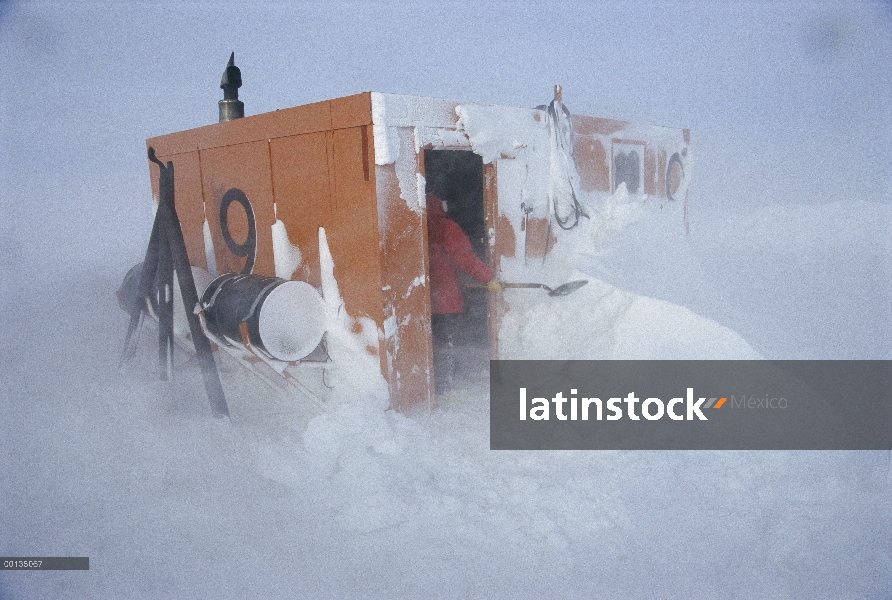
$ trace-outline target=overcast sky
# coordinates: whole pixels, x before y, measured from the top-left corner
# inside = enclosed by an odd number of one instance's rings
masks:
[[[248,115],[371,90],[530,107],[550,101],[553,83],[563,84],[565,102],[574,112],[690,128],[695,158],[692,210],[773,202],[822,203],[856,198],[888,203],[892,184],[892,3],[880,2],[683,3],[679,2],[453,3],[185,3],[9,2],[0,2],[0,143],[2,266],[40,268],[131,264],[139,260],[151,224],[149,179],[144,144],[145,138],[216,122],[220,75],[232,50],[243,75],[242,97]]]

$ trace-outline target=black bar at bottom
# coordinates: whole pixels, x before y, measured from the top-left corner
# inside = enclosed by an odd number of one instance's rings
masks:
[[[0,570],[89,570],[89,557],[0,557]]]

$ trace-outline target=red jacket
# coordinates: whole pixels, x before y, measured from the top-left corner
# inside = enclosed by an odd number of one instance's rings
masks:
[[[427,195],[428,240],[430,263],[429,267],[432,314],[459,313],[463,311],[464,298],[461,292],[458,271],[463,271],[482,283],[490,281],[494,276],[494,272],[473,253],[470,242],[458,224],[448,217],[442,208],[440,199],[433,195]]]

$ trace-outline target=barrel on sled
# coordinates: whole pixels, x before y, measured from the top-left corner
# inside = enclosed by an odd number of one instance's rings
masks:
[[[271,359],[283,361],[295,361],[306,357],[320,344],[324,331],[324,309],[322,299],[317,290],[305,282],[248,274],[225,274],[213,279],[204,269],[192,267],[193,275],[208,331],[229,346],[242,346],[241,324],[245,323],[251,345],[263,352]],[[142,268],[142,262],[128,272],[118,292],[118,298],[122,307],[130,313],[137,299],[136,290]],[[184,335],[188,329],[180,294],[174,293],[174,333]],[[157,309],[156,295],[165,292],[156,287],[149,299],[153,311]]]
[[[201,306],[204,312],[208,330],[216,336],[231,343],[241,344],[242,338],[240,326],[245,323],[250,343],[273,359],[284,361],[295,361],[304,358],[318,346],[324,333],[324,307],[319,293],[307,283],[251,274],[230,274],[220,275],[210,283],[201,295]]]

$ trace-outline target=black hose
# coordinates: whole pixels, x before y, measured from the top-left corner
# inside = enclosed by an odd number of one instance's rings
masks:
[[[555,129],[555,136],[559,145],[566,155],[569,156],[575,160],[574,137],[572,125],[572,119],[569,110],[561,104],[562,111],[569,125],[569,134],[567,139],[564,138],[558,128],[558,114],[555,107],[556,101],[552,101],[547,108],[548,113]],[[580,217],[590,218],[588,214],[583,209],[576,196],[574,186],[568,175],[568,181],[571,192],[573,207],[573,211],[572,215],[568,215],[566,219],[562,219],[558,213],[557,207],[557,203],[554,203],[554,214],[555,220],[560,228],[566,230],[572,229],[578,225]]]

